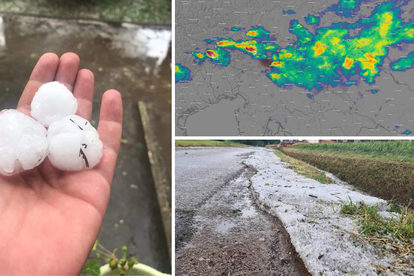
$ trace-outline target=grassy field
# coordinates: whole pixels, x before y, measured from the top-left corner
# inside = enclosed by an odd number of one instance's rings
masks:
[[[322,172],[313,166],[308,164],[308,163],[295,159],[287,155],[280,151],[276,150],[275,153],[283,162],[286,162],[290,164],[292,169],[299,174],[303,175],[307,177],[315,180],[323,184],[331,183],[335,183],[333,180],[328,177]]]
[[[341,179],[357,187],[370,194],[387,200],[391,200],[404,205],[410,204],[414,197],[414,160],[409,153],[412,149],[414,145],[412,142],[366,142],[362,143],[332,144],[319,144],[303,145],[287,148],[283,148],[282,152],[296,159],[301,160],[318,168],[333,173]]]
[[[147,23],[156,23],[171,24],[171,0],[80,0],[0,0],[0,11],[11,13],[64,18],[96,19],[100,20],[122,22]]]
[[[368,158],[366,157],[387,161],[410,162],[414,162],[414,141],[367,141],[369,142],[349,143],[327,144],[311,144],[294,146],[295,148],[313,151],[332,153],[350,156]]]
[[[245,147],[245,145],[232,141],[224,141],[204,140],[176,140],[175,142],[175,146],[178,147]]]

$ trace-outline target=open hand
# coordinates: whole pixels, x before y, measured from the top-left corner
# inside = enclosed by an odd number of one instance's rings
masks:
[[[9,274],[73,275],[79,274],[98,235],[109,200],[110,190],[121,138],[123,109],[121,95],[115,90],[107,90],[103,96],[98,131],[103,145],[103,156],[99,164],[92,170],[75,172],[61,171],[53,167],[47,158],[38,168],[8,177],[0,175],[0,275]],[[53,81],[58,81],[72,91],[78,102],[78,115],[90,121],[92,113],[92,102],[94,90],[94,76],[92,72],[85,69],[78,71],[79,57],[72,53],[66,53],[59,59],[56,54],[48,53],[40,58],[31,75],[18,104],[17,110],[30,116],[30,105],[34,95],[42,84]]]

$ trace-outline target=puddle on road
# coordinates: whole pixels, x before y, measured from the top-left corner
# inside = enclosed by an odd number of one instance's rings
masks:
[[[0,51],[4,51],[3,50],[6,44],[4,30],[3,18],[1,16],[0,18]]]
[[[236,224],[228,221],[223,221],[225,222],[221,222],[218,226],[217,224],[217,232],[224,234],[228,232],[229,230],[235,226],[236,226]]]
[[[169,173],[171,175],[171,58],[170,48],[171,34],[170,26],[152,26],[144,27],[132,24],[111,24],[95,21],[52,19],[22,16],[0,15],[0,109],[15,108],[32,70],[40,56],[47,52],[53,52],[60,56],[66,52],[73,52],[79,55],[81,61],[80,68],[90,69],[95,75],[95,94],[93,104],[92,125],[97,126],[102,95],[107,90],[113,88],[119,90],[123,98],[124,112],[123,139],[128,140],[121,148],[112,188],[109,206],[99,238],[104,245],[109,249],[127,245],[131,252],[142,262],[164,272],[171,272],[171,268],[155,193],[137,102],[143,101],[151,105],[154,113],[154,128],[159,141],[159,145]],[[131,190],[131,185],[139,186],[137,190]],[[121,219],[126,222],[116,227]]]
[[[251,217],[257,215],[256,207],[255,206],[251,206],[251,207],[247,209],[243,209],[241,210],[242,212],[242,217],[245,218]]]

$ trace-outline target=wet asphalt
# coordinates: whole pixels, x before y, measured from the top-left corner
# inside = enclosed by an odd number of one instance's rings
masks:
[[[210,197],[229,180],[234,178],[245,166],[241,162],[247,155],[255,150],[251,148],[193,148],[189,149],[185,148],[178,148],[176,151],[176,184],[175,195],[176,209],[180,210],[189,211],[196,209]]]
[[[257,172],[252,168],[244,165],[243,160],[261,148],[176,148],[176,275],[308,275],[307,270],[303,271],[303,266],[298,265],[297,255],[280,221],[259,209],[252,199],[249,179]]]

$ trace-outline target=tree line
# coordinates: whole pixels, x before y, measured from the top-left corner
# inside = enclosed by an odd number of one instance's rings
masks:
[[[248,145],[251,146],[264,147],[268,145],[274,144],[278,144],[282,141],[280,140],[232,140],[232,142],[236,142],[242,144]],[[224,140],[217,140],[220,141],[226,141]]]

